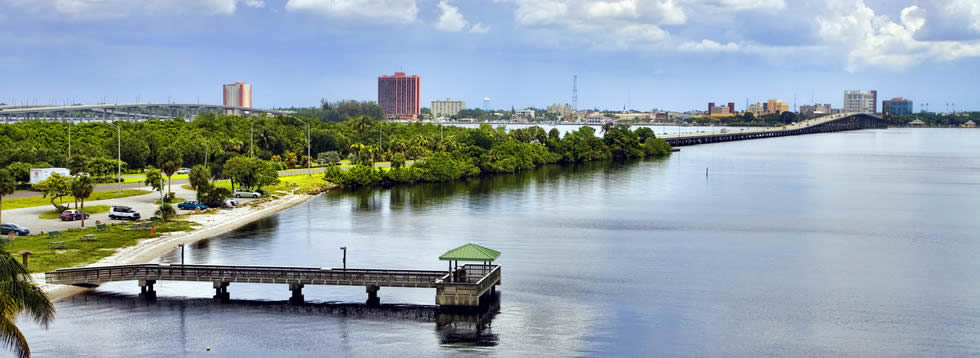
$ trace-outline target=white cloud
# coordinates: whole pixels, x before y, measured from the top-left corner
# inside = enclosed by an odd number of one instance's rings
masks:
[[[949,0],[942,9],[948,17],[957,19],[954,21],[967,21],[971,29],[979,33],[980,33],[980,1],[974,0]]]
[[[740,10],[774,10],[783,9],[787,6],[784,0],[721,0],[720,4],[724,7]]]
[[[255,8],[263,8],[265,5],[264,0],[243,0],[243,3],[247,6]]]
[[[902,69],[931,60],[949,61],[964,57],[980,56],[980,41],[921,41],[916,39],[915,34],[927,24],[926,10],[915,5],[904,8],[901,12],[900,23],[896,23],[886,16],[878,15],[861,0],[831,0],[826,2],[827,8],[824,16],[817,17],[818,34],[826,43],[831,51],[842,51],[847,59],[847,71],[856,71],[867,66],[871,66],[892,69]]]
[[[238,2],[244,3],[246,6],[257,7],[265,6],[263,0],[0,0],[0,4],[5,4],[47,16],[65,16],[78,20],[95,20],[109,18],[117,18],[138,15],[150,16],[162,14],[182,13],[187,14],[222,15],[229,15],[235,13]]]
[[[469,24],[455,6],[450,5],[448,0],[441,0],[438,4],[441,14],[438,21],[435,26],[439,30],[449,32],[458,32],[464,29]]]
[[[332,17],[353,17],[372,18],[381,22],[410,23],[415,21],[418,13],[418,8],[415,0],[287,0],[286,9],[292,11],[309,11]]]
[[[490,28],[489,26],[485,26],[480,23],[476,23],[470,28],[469,32],[473,33],[477,33],[484,34],[489,32]]]
[[[679,50],[689,52],[734,52],[739,50],[739,47],[736,43],[730,42],[723,44],[711,40],[705,39],[699,42],[694,42],[690,41],[681,43],[678,47]]]

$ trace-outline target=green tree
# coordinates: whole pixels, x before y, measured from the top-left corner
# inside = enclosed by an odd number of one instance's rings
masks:
[[[263,186],[272,186],[279,183],[278,171],[268,162],[262,161],[258,161],[255,166],[256,170],[254,174],[255,178],[255,189],[260,191]]]
[[[164,188],[163,187],[163,175],[160,170],[151,166],[146,169],[145,175],[145,179],[144,184],[151,186],[153,190],[162,192]]]
[[[200,191],[199,190],[207,185],[211,180],[210,169],[201,164],[194,166],[189,174],[189,183],[192,189]]]
[[[253,159],[243,156],[236,156],[226,161],[222,169],[223,176],[228,177],[230,180],[232,189],[234,189],[237,184],[242,187],[251,188],[254,182],[253,178],[254,168]]]
[[[67,164],[67,168],[69,169],[71,175],[76,175],[80,173],[87,172],[89,165],[89,161],[87,157],[83,155],[76,155],[70,159]]]
[[[158,155],[157,162],[161,170],[168,178],[168,192],[172,192],[171,185],[172,175],[180,168],[183,163],[183,154],[180,149],[173,145],[164,148]]]
[[[162,203],[155,212],[154,215],[160,218],[161,221],[166,222],[177,216],[176,211],[172,205],[166,203]]]
[[[69,209],[66,206],[55,203],[56,200],[68,195],[71,193],[71,181],[70,177],[64,177],[56,173],[52,173],[50,177],[32,186],[36,190],[40,191],[43,197],[50,197],[51,203],[55,208],[59,212]]]
[[[5,169],[0,169],[0,222],[2,222],[2,200],[4,196],[10,195],[14,193],[16,189],[16,180],[13,174],[9,170]]]
[[[403,153],[395,153],[394,155],[393,153],[391,160],[390,159],[391,164],[391,168],[396,169],[401,168],[405,163],[407,159]]]
[[[75,198],[76,202],[80,200],[81,202],[81,208],[84,212],[85,200],[93,193],[95,186],[90,176],[82,175],[71,182],[71,193]],[[81,227],[85,226],[84,214],[81,221]]]
[[[16,318],[23,315],[28,317],[45,329],[54,318],[55,308],[43,290],[34,283],[28,271],[9,253],[0,246],[0,312],[0,342],[13,350],[18,357],[27,358],[32,354],[26,338],[16,325]]]
[[[654,131],[651,128],[647,127],[641,127],[639,128],[638,128],[634,131],[639,138],[640,142],[641,143],[645,143],[648,139],[652,138],[656,138]]]

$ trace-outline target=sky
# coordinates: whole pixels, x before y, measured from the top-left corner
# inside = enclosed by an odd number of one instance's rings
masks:
[[[321,99],[377,100],[377,76],[399,72],[420,75],[423,107],[440,98],[463,99],[470,108],[480,107],[487,96],[493,108],[519,108],[571,102],[573,75],[578,75],[578,109],[704,110],[708,102],[735,103],[737,109],[775,97],[794,106],[817,102],[840,107],[844,89],[875,89],[881,100],[899,96],[914,100],[917,111],[927,102],[931,111],[943,111],[954,102],[957,110],[980,110],[980,0],[322,0],[0,0],[0,103],[126,103],[139,102],[221,103],[221,84],[242,81],[253,85],[253,107],[317,106]]]

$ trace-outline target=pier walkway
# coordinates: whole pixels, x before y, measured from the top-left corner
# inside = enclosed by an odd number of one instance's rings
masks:
[[[108,282],[123,281],[137,281],[141,288],[141,295],[148,298],[155,298],[154,284],[158,281],[197,281],[212,282],[215,290],[215,300],[225,301],[231,298],[227,289],[231,283],[286,284],[292,292],[290,303],[299,304],[305,301],[301,289],[306,285],[364,286],[368,295],[368,305],[379,304],[378,292],[381,287],[436,288],[436,304],[443,306],[478,307],[487,294],[495,294],[495,287],[501,283],[501,270],[499,265],[479,264],[466,264],[449,271],[320,268],[269,266],[183,265],[163,264],[141,264],[63,269],[45,273],[46,283],[70,285],[93,288]]]

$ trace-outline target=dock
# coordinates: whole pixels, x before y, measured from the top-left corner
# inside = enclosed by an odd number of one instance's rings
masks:
[[[290,304],[302,304],[305,300],[302,290],[306,285],[363,286],[368,297],[366,303],[371,306],[380,304],[378,292],[383,287],[435,288],[435,304],[444,307],[475,308],[483,306],[490,296],[496,294],[496,286],[501,285],[501,267],[491,263],[500,253],[472,244],[468,244],[448,252],[439,258],[451,262],[447,271],[298,267],[278,266],[196,265],[168,264],[142,264],[61,269],[45,273],[46,283],[94,288],[108,282],[127,281],[136,281],[141,289],[140,296],[150,299],[156,299],[155,283],[159,281],[180,281],[211,282],[215,291],[214,300],[219,301],[230,301],[229,286],[233,283],[277,284],[287,285],[291,293],[289,300]],[[477,256],[467,255],[473,253],[473,246],[487,251],[474,251],[480,253],[490,253]],[[459,261],[480,261],[480,264],[467,264],[459,265]]]

